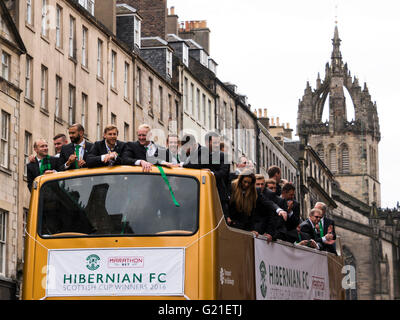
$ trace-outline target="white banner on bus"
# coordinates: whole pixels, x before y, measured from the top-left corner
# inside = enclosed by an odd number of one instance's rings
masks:
[[[328,265],[327,256],[275,243],[268,243],[263,240],[254,238],[255,256],[256,294],[257,300],[326,300],[330,299],[329,284]]]
[[[46,288],[46,297],[63,296],[125,296],[130,295],[134,296],[143,295],[153,296],[168,295],[184,296],[185,260],[185,248],[134,248],[108,249],[83,249],[49,250],[48,257]]]

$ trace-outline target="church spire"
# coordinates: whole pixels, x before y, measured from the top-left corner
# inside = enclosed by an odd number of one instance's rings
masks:
[[[337,24],[335,26],[334,34],[334,38],[332,39],[333,47],[332,55],[331,55],[333,71],[340,71],[342,64],[342,57],[340,49],[340,45],[341,39],[339,38],[339,34]]]

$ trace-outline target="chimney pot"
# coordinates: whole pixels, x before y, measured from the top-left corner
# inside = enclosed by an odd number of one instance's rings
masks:
[[[173,5],[170,9],[170,15],[175,15],[175,9]]]
[[[277,117],[276,120],[276,125],[279,126],[280,125],[279,121],[279,117]]]
[[[260,109],[258,109],[258,118],[261,118],[262,116],[262,110]]]
[[[288,121],[287,125],[287,129],[290,129],[290,123]]]
[[[267,118],[267,108],[264,108],[264,118]]]

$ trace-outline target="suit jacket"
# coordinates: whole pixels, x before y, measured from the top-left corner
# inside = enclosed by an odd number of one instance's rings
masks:
[[[312,224],[309,219],[308,219],[301,223],[300,227],[300,231],[306,234],[311,238],[309,239],[315,240],[319,245],[321,250],[323,245],[322,240],[316,232]]]
[[[293,200],[293,205],[292,209],[293,213],[289,218],[289,214],[286,223],[287,230],[291,230],[296,229],[296,228],[300,223],[300,204],[295,200]]]
[[[326,217],[324,217],[323,226],[323,232],[325,236],[328,232],[328,228],[331,224],[332,225],[332,229],[333,239],[335,239],[336,240],[335,225],[333,220]]]
[[[324,237],[328,232],[328,228],[331,224],[332,225],[332,229],[333,239],[336,240],[336,236],[334,222],[333,220],[326,217],[324,217],[323,227],[323,231]],[[322,248],[321,250],[330,252],[331,253],[337,254],[335,244],[329,244],[323,243]],[[322,243],[322,238],[321,241]]]
[[[201,169],[208,168],[209,162],[209,150],[199,144],[198,145],[197,149],[189,154],[189,156],[183,155],[186,158],[183,166],[184,168]]]
[[[261,192],[261,189],[257,188],[258,197],[257,198],[256,207],[253,219],[253,230],[257,231],[258,233],[262,234],[266,233],[271,235],[275,240],[277,234],[279,222],[279,217],[275,210],[276,205],[265,196],[264,192]]]
[[[100,167],[105,166],[109,166],[110,164],[109,163],[105,163],[101,160],[101,156],[109,153],[107,149],[105,140],[100,140],[102,141],[97,141],[95,142],[93,147],[89,153],[87,157],[87,164],[88,168]],[[116,142],[116,146],[114,151],[118,154],[117,158],[113,165],[121,165],[122,163],[122,158],[121,156],[125,148],[126,143],[118,140]]]
[[[122,155],[122,164],[127,165],[135,165],[136,161],[143,160],[151,163],[155,165],[160,165],[162,161],[166,161],[167,157],[166,156],[166,149],[156,145],[156,151],[153,157],[147,157],[147,151],[145,147],[139,143],[139,140],[134,142],[127,142],[124,151]]]
[[[70,156],[70,155],[75,154],[75,148],[74,143],[69,143],[71,144],[63,145],[60,153],[59,162],[59,171],[64,171],[66,170],[75,169],[75,167],[72,163],[69,168],[65,168],[65,164],[68,160]],[[87,167],[87,158],[93,146],[93,144],[87,141],[85,141],[83,160],[86,162],[86,165],[82,166],[85,168]]]
[[[31,191],[33,182],[36,177],[40,175],[40,172],[39,163],[36,157],[35,158],[35,162],[31,162],[27,164],[27,173],[28,187],[29,191]],[[50,156],[49,160],[50,162],[51,169],[56,170],[58,169],[58,158]],[[44,161],[46,161],[45,158]]]

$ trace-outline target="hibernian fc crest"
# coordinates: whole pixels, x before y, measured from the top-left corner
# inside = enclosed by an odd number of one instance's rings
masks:
[[[98,262],[99,262],[100,258],[98,255],[94,254],[90,255],[86,258],[87,263],[86,266],[89,270],[93,271],[98,269],[100,266]]]
[[[264,298],[266,297],[267,291],[266,277],[267,273],[266,268],[264,261],[261,261],[259,268],[260,272],[261,278],[260,290],[263,297]]]

